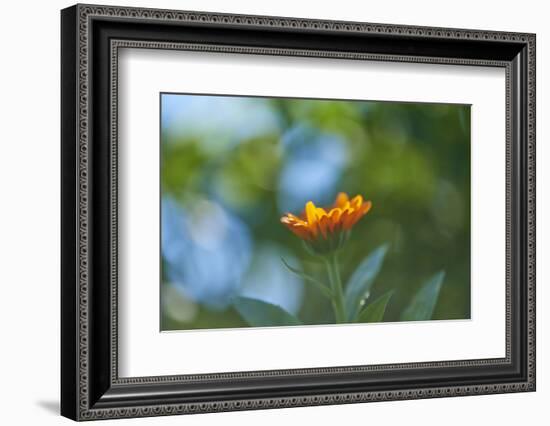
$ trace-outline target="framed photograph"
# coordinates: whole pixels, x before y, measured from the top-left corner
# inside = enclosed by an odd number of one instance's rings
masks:
[[[61,11],[62,97],[62,306],[61,413],[69,419],[84,420],[486,394],[535,390],[535,35],[487,31],[85,5],[77,5]]]

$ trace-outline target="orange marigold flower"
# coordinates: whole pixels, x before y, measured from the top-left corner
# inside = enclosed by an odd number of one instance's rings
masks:
[[[340,248],[341,246],[349,236],[349,232],[354,225],[369,211],[372,205],[371,201],[364,201],[362,196],[358,195],[350,200],[346,193],[341,192],[338,195],[333,206],[326,208],[318,207],[311,201],[307,201],[304,213],[299,217],[289,213],[281,218],[281,222],[285,225],[296,235],[306,242],[311,249],[317,253],[326,253]]]

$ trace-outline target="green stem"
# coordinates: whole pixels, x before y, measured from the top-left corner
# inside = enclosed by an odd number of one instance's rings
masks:
[[[346,315],[343,290],[340,275],[337,257],[335,253],[327,259],[325,259],[329,276],[329,279],[332,291],[332,303],[335,315],[336,323],[345,323],[347,318]]]
[[[333,253],[332,259],[333,267],[336,280],[336,297],[340,306],[342,318],[342,322],[346,322],[347,318],[344,296],[343,288],[340,273],[339,265],[337,255]]]

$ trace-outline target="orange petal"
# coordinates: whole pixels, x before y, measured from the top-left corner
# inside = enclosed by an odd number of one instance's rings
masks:
[[[342,212],[343,211],[339,208],[334,208],[329,212],[330,226],[330,230],[333,231],[336,229],[339,224],[340,219]]]
[[[326,239],[327,236],[327,231],[329,228],[329,221],[328,216],[326,211],[322,208],[317,207],[316,210],[316,218],[317,222],[316,223],[318,228]]]
[[[287,225],[291,225],[299,222],[296,218],[289,214],[290,215],[288,215],[281,217],[280,221],[284,224]]]
[[[286,216],[284,216],[280,218],[280,221],[284,224],[291,224],[295,223],[295,220],[293,218]]]
[[[315,224],[317,220],[316,213],[316,209],[315,204],[311,201],[310,201],[306,203],[306,214],[307,222],[311,225]]]
[[[316,207],[315,212],[318,220],[322,217],[327,215],[327,213],[324,209],[320,207]]]
[[[342,209],[343,208],[344,208],[349,201],[349,198],[347,194],[343,192],[341,192],[337,195],[336,200],[334,206]]]
[[[354,211],[350,209],[346,209],[342,214],[340,220],[340,222],[342,229],[347,230],[351,229],[352,224],[351,222],[353,218],[354,212]]]
[[[358,220],[363,216],[367,214],[370,210],[372,206],[372,202],[370,201],[366,201],[359,207],[358,212]]]
[[[318,226],[322,234],[326,239],[327,237],[327,231],[330,230],[330,220],[329,218],[326,214],[320,218],[318,224]]]
[[[351,207],[354,209],[359,209],[361,206],[363,202],[363,197],[360,195],[355,196],[350,202]]]
[[[289,228],[294,234],[303,239],[307,240],[311,239],[310,233],[307,225],[297,224]]]
[[[370,201],[366,201],[362,206],[363,214],[365,214],[369,212],[372,206],[372,202],[369,200]]]
[[[306,226],[307,228],[307,224],[296,221],[295,218],[287,216],[283,216],[282,218],[281,216],[280,222],[284,224],[287,228],[291,229],[296,226]]]
[[[308,228],[310,233],[313,238],[316,238],[319,232],[319,222],[316,222],[312,224],[308,224]]]
[[[281,223],[283,223],[287,228],[291,229],[295,224],[292,220],[285,216],[280,219]]]
[[[294,223],[307,224],[307,222],[302,219],[301,218],[294,215],[290,213],[288,213],[287,216],[291,222],[292,221]]]
[[[310,239],[309,229],[307,223],[301,220],[298,222],[295,221],[293,217],[283,216],[281,219],[281,223],[282,223],[295,234],[299,237],[305,239]]]
[[[352,219],[350,219],[350,228],[354,226],[370,209],[372,205],[371,201],[366,201],[368,202],[363,203],[358,210],[356,210],[354,214]]]

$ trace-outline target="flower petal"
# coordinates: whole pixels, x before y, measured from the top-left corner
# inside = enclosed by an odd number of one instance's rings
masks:
[[[301,238],[305,240],[309,240],[312,238],[311,237],[308,226],[304,224],[296,224],[292,226],[289,226],[289,229],[296,235]]]
[[[368,201],[364,203],[363,203],[355,212],[352,219],[350,221],[350,228],[354,226],[370,209],[372,205],[372,201]]]
[[[363,197],[360,195],[356,195],[350,202],[350,204],[353,209],[359,209],[361,206],[363,202]]]
[[[326,238],[328,237],[328,232],[330,229],[330,221],[329,217],[326,214],[321,217],[320,218],[318,224],[320,230],[323,236]]]
[[[280,222],[284,224],[287,228],[291,229],[296,223],[291,219],[286,216],[283,216],[280,220]]]
[[[370,200],[365,202],[364,202],[362,206],[363,215],[369,212],[372,206],[372,202]]]
[[[338,227],[342,213],[342,210],[339,208],[334,208],[329,212],[330,226],[330,230],[333,231]]]
[[[341,192],[337,195],[336,200],[334,206],[335,207],[341,208],[341,209],[345,207],[348,202],[349,204],[349,198],[347,194],[343,192]]]
[[[320,207],[316,207],[315,214],[316,212],[317,220],[320,220],[321,217],[326,216],[327,216],[327,212],[322,208]]]
[[[286,225],[290,225],[296,223],[296,221],[292,218],[288,216],[284,216],[280,218],[280,220],[281,222]]]
[[[306,218],[309,225],[313,225],[317,221],[316,212],[316,208],[315,204],[311,201],[308,201],[306,205],[306,210],[305,208],[306,214]]]
[[[294,215],[290,213],[288,213],[287,216],[292,223],[298,223],[302,224],[307,225],[307,222],[301,218]]]
[[[355,211],[350,208],[347,208],[342,214],[340,220],[341,228],[344,230],[348,230],[350,229],[352,225],[352,221],[354,214]]]

